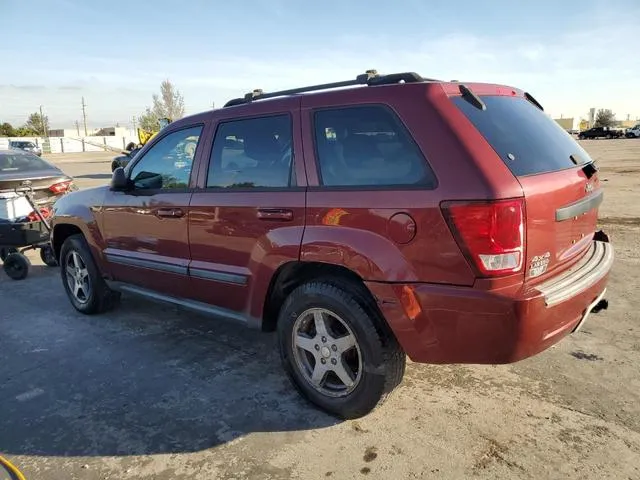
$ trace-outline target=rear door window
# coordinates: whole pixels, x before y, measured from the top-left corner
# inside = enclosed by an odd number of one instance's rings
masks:
[[[425,188],[435,188],[436,180],[425,158],[409,133],[393,111],[383,105],[366,105],[316,111],[314,117],[316,155],[321,181],[323,186],[358,187],[376,187],[417,186]]]
[[[574,167],[572,156],[581,164],[592,162],[587,152],[549,116],[522,97],[496,96],[480,96],[486,106],[486,110],[481,110],[474,106],[463,98],[459,97],[452,97],[452,101],[465,115],[488,142],[515,176],[525,176],[557,171]]]

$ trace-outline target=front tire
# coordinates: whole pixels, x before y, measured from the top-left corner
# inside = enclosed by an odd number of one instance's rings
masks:
[[[285,370],[294,385],[307,400],[329,413],[345,419],[357,418],[367,414],[383,402],[390,392],[401,382],[405,368],[405,356],[393,335],[386,332],[379,314],[373,316],[373,309],[367,307],[361,296],[355,295],[348,286],[318,281],[304,284],[293,291],[286,300],[281,310],[278,321],[278,334],[281,359]]]
[[[62,245],[60,257],[60,267],[62,281],[68,297],[75,309],[84,314],[96,314],[106,312],[114,307],[120,295],[109,288],[102,277],[94,261],[89,247],[83,235],[77,234],[67,238]]]

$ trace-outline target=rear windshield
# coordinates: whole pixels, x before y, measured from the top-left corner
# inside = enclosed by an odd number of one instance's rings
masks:
[[[35,147],[35,145],[33,143],[29,142],[17,141],[19,142],[12,142],[12,145],[16,147],[21,148]]]
[[[18,172],[16,173],[44,170],[51,168],[51,166],[43,160],[34,155],[20,154],[15,155],[11,154],[0,153],[0,173],[9,173]]]
[[[592,162],[588,154],[568,133],[546,114],[523,97],[493,96],[480,96],[486,106],[486,110],[480,110],[462,97],[452,97],[452,101],[466,116],[494,149],[515,176],[524,176],[556,171],[574,167],[571,155],[581,164]]]

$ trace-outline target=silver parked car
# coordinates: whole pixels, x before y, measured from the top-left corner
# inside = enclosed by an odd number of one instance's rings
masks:
[[[39,147],[32,141],[27,141],[15,140],[9,142],[9,149],[16,149],[26,151],[34,154],[38,156],[42,156],[42,149]]]

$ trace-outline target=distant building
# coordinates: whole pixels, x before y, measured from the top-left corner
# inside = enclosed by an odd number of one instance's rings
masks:
[[[48,130],[48,136],[51,137],[79,137],[78,130],[74,128],[72,129],[52,129]]]
[[[126,137],[135,137],[130,129],[119,127],[103,127],[89,132],[89,136],[103,136]],[[51,129],[48,131],[49,137],[85,137],[83,128],[65,128],[61,129]]]
[[[578,129],[578,123],[574,117],[568,117],[564,118],[557,118],[553,120],[560,125],[565,131],[573,131]]]
[[[117,136],[121,137],[130,136],[131,132],[126,128],[115,126],[117,127],[104,127],[96,130],[92,135],[99,136]]]
[[[640,123],[640,119],[637,119],[633,120],[630,119],[626,120],[620,120],[615,122],[615,126],[619,128],[631,128]]]

